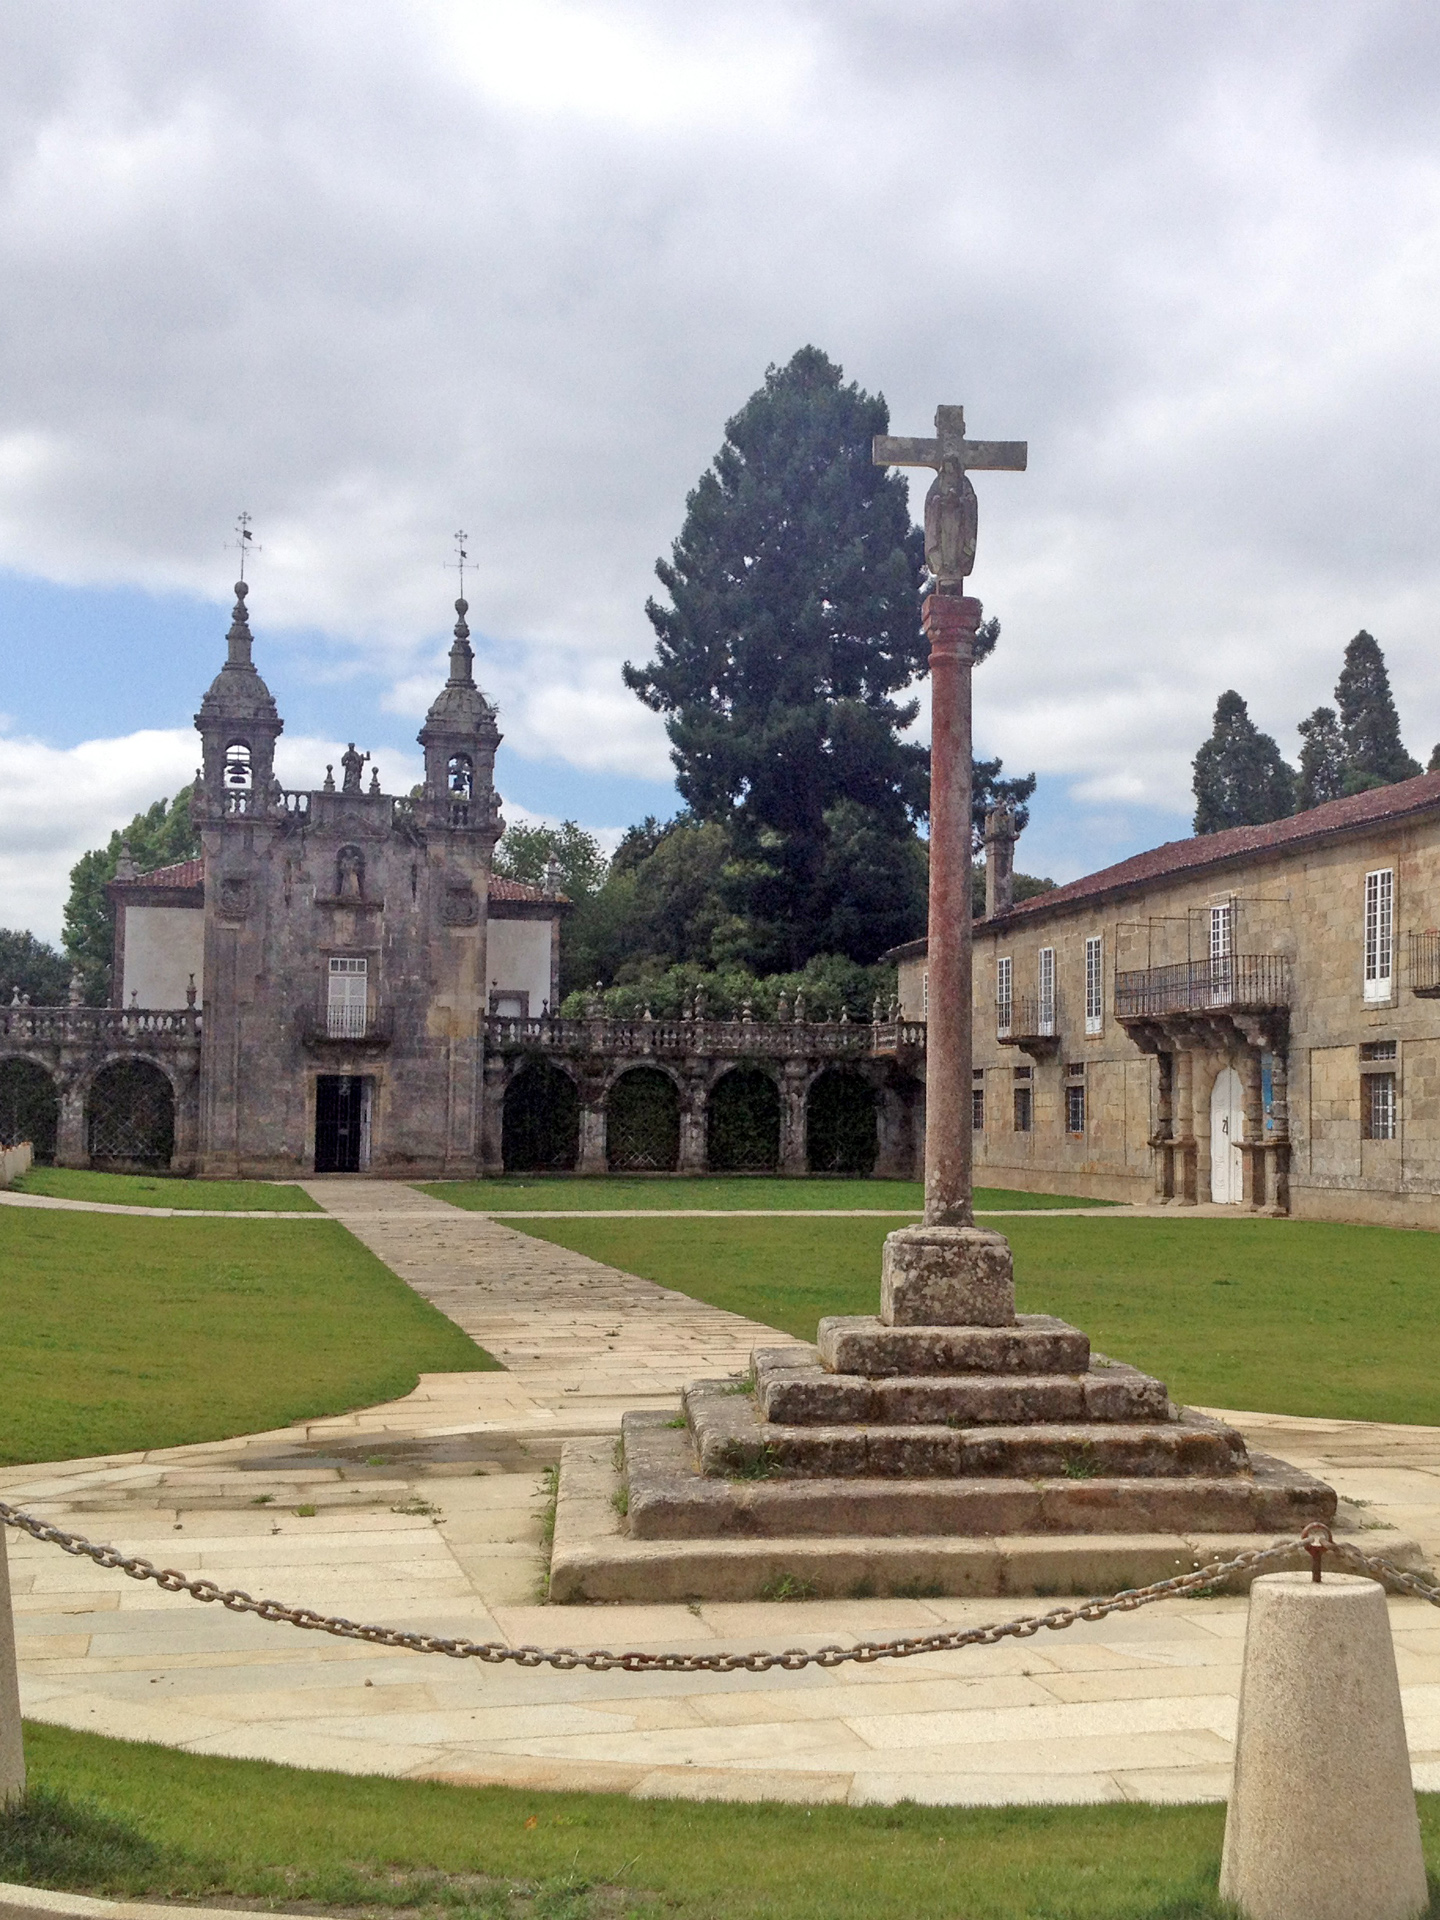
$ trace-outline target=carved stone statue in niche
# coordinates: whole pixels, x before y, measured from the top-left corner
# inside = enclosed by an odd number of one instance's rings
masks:
[[[341,899],[360,900],[364,894],[364,859],[360,849],[352,845],[341,848],[337,857],[337,872],[336,895]]]

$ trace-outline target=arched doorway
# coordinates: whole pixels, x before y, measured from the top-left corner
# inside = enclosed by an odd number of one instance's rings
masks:
[[[169,1080],[155,1065],[142,1060],[121,1060],[102,1069],[92,1082],[86,1104],[88,1150],[92,1163],[153,1169],[169,1167],[174,1148],[174,1096]]]
[[[829,1069],[818,1076],[809,1089],[806,1106],[806,1133],[807,1163],[811,1172],[868,1176],[873,1170],[879,1147],[875,1100],[871,1087],[857,1074]]]
[[[13,1146],[29,1140],[36,1164],[52,1164],[55,1157],[59,1106],[57,1089],[50,1073],[39,1063],[23,1057],[0,1059],[0,1145]]]
[[[579,1143],[579,1101],[575,1084],[566,1073],[543,1060],[532,1060],[513,1078],[504,1096],[502,1118],[502,1159],[506,1172],[547,1172],[572,1171],[577,1163]]]
[[[714,1172],[775,1172],[779,1163],[781,1107],[778,1088],[770,1076],[755,1068],[736,1068],[724,1074],[711,1089],[707,1110],[707,1165]]]
[[[1223,1204],[1239,1204],[1243,1196],[1243,1158],[1240,1148],[1244,1125],[1243,1086],[1239,1075],[1234,1068],[1226,1066],[1216,1077],[1211,1096],[1211,1200]]]
[[[672,1172],[679,1166],[680,1106],[678,1089],[668,1075],[654,1068],[635,1068],[621,1075],[611,1087],[606,1103],[606,1151],[608,1168],[616,1172]]]

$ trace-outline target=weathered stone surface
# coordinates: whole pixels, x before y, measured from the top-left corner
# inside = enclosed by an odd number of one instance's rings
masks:
[[[835,1373],[875,1377],[949,1373],[987,1373],[1002,1374],[1085,1373],[1091,1352],[1087,1335],[1050,1315],[1018,1315],[1013,1326],[995,1327],[887,1326],[874,1316],[831,1316],[819,1321],[816,1345],[823,1365]]]
[[[805,1359],[804,1349],[757,1349],[753,1357],[757,1404],[762,1418],[780,1425],[880,1424],[977,1425],[1102,1421],[1158,1422],[1170,1418],[1165,1384],[1120,1363],[1096,1360],[1087,1374],[900,1376],[882,1379],[832,1373]]]
[[[957,1325],[1010,1327],[1015,1323],[1013,1265],[1009,1244],[1001,1235],[977,1229],[921,1226],[898,1229],[885,1238],[882,1266],[880,1319],[888,1326]]]

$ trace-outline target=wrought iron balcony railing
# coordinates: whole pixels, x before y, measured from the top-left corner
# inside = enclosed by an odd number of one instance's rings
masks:
[[[1058,1040],[1060,1029],[1058,1000],[1054,996],[1016,995],[1008,999],[996,999],[996,1035],[999,1042],[1024,1048]]]
[[[298,1029],[303,1045],[323,1047],[388,1046],[393,1038],[393,1009],[387,1005],[357,1007],[338,1005],[304,1006],[298,1012]]]
[[[1291,962],[1287,956],[1272,954],[1232,955],[1116,974],[1114,1011],[1118,1020],[1151,1018],[1173,1013],[1215,1010],[1263,1010],[1287,1008],[1291,1002]]]
[[[1440,930],[1431,929],[1423,932],[1412,932],[1407,935],[1407,959],[1406,974],[1407,982],[1417,997],[1440,997]]]

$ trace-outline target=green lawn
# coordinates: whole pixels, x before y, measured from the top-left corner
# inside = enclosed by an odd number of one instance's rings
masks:
[[[317,1203],[298,1186],[247,1180],[194,1180],[161,1175],[108,1173],[86,1170],[36,1167],[14,1183],[14,1191],[61,1198],[163,1208],[319,1212]]]
[[[0,1208],[0,1282],[5,1307],[0,1363],[0,1464],[53,1460],[228,1437],[392,1399],[413,1390],[420,1372],[490,1369],[498,1364],[336,1223],[162,1218]]]
[[[843,1920],[1222,1920],[1216,1893],[1223,1807],[1118,1805],[987,1809],[814,1807],[651,1800],[347,1776],[196,1755],[34,1724],[26,1729],[33,1799],[20,1812],[0,1816],[0,1879],[98,1894],[230,1898],[462,1914],[469,1920]],[[1440,1795],[1419,1796],[1427,1859],[1440,1866]]]
[[[879,1179],[655,1176],[645,1177],[556,1175],[552,1176],[503,1176],[483,1180],[427,1183],[420,1190],[467,1210],[550,1209],[569,1211],[643,1209],[866,1209],[921,1213],[924,1192],[921,1182]],[[973,1200],[978,1209],[1048,1209],[1111,1204],[1066,1196],[977,1187]]]
[[[1049,1218],[1005,1221],[1015,1254],[1019,1308],[1057,1314],[1085,1329],[1098,1349],[1166,1378],[1175,1397],[1191,1403],[1292,1414],[1440,1424],[1440,1388],[1434,1360],[1440,1349],[1440,1237],[1376,1227],[1270,1220]],[[877,1311],[883,1220],[533,1221],[525,1231],[802,1337],[812,1337],[820,1315]]]

